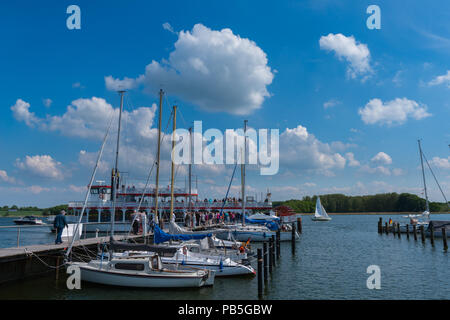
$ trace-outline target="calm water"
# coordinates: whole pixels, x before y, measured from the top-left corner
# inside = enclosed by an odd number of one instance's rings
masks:
[[[429,238],[424,246],[420,240],[415,242],[412,235],[408,241],[405,234],[401,239],[395,238],[391,235],[378,235],[377,230],[378,215],[333,215],[331,222],[312,222],[309,216],[303,217],[303,233],[296,245],[295,255],[292,254],[290,243],[281,243],[281,258],[269,279],[265,294],[265,299],[450,299],[450,274],[449,253],[444,252],[441,238],[437,240],[434,248],[430,245]],[[61,276],[59,281],[55,281],[53,276],[19,282],[0,286],[0,299],[174,299],[257,299],[257,277],[235,278],[216,278],[214,286],[209,288],[164,290],[130,289],[107,287],[83,282],[81,290],[67,290],[65,284],[65,277]],[[369,265],[378,265],[381,269],[381,290],[369,290],[366,286],[367,275],[366,270]],[[432,218],[438,220],[450,220],[450,215],[437,215]],[[383,221],[387,220],[390,216],[383,216]],[[4,235],[0,234],[1,244]],[[391,216],[396,221],[398,216]]]

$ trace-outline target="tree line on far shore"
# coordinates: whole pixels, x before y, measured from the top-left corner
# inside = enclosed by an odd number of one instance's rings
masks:
[[[343,194],[334,194],[320,195],[321,202],[326,211],[330,213],[374,212],[423,212],[426,207],[426,201],[418,196],[410,193],[386,193],[382,194],[359,196],[347,196]],[[291,207],[295,212],[302,213],[314,213],[317,196],[304,196],[301,200],[293,199],[285,201],[273,201],[273,207],[283,205]],[[450,207],[444,202],[429,202],[430,212],[448,212]]]
[[[15,205],[9,206],[5,205],[5,206],[0,207],[0,211],[1,211],[5,212],[4,216],[7,216],[9,211],[16,212],[22,212],[27,215],[27,212],[40,212],[45,216],[52,215],[56,215],[63,209],[67,211],[69,206],[65,205],[59,205],[52,207],[42,209],[35,206],[29,206],[19,207]]]

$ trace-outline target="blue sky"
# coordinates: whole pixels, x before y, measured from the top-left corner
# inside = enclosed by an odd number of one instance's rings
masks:
[[[0,204],[50,206],[82,198],[92,169],[92,158],[100,147],[99,133],[105,130],[100,103],[94,96],[117,109],[118,95],[106,85],[105,76],[116,80],[128,78],[136,83],[127,93],[125,109],[130,114],[124,124],[124,147],[130,146],[121,160],[122,170],[128,172],[130,181],[137,184],[145,178],[154,154],[154,115],[157,87],[162,86],[167,93],[164,114],[164,125],[169,117],[168,107],[175,102],[181,112],[178,122],[180,127],[187,127],[195,120],[202,120],[204,128],[240,128],[245,118],[253,128],[276,128],[280,130],[280,172],[274,176],[260,176],[256,170],[249,170],[247,181],[250,195],[271,189],[274,199],[287,199],[322,193],[368,194],[384,192],[422,192],[417,141],[421,137],[425,152],[448,198],[450,171],[450,72],[450,4],[446,1],[434,1],[425,5],[420,1],[409,1],[407,6],[401,1],[164,1],[77,1],[1,3],[0,10],[2,49],[0,53],[1,86],[0,133],[0,191]],[[223,197],[232,169],[231,165],[213,168],[194,168],[199,180],[199,190],[204,197]],[[223,74],[211,72],[207,78],[177,69],[183,62],[198,61],[205,57],[206,69],[229,68],[232,79],[224,80]],[[81,30],[68,30],[66,8],[73,3],[81,8]],[[368,30],[366,8],[373,3],[381,8],[381,30]],[[228,39],[239,47],[235,57],[226,50],[214,50],[209,47],[213,37]],[[443,201],[432,177],[427,175],[432,200]],[[145,73],[146,67],[153,61],[167,69],[157,72]],[[248,103],[249,91],[261,93],[262,101]],[[249,78],[249,72],[265,68],[254,81]],[[91,121],[95,128],[89,127],[84,135],[81,121]],[[106,163],[98,178],[107,179]],[[172,79],[168,69],[177,70],[179,77]],[[183,185],[185,177],[180,170],[177,180]],[[83,115],[79,108],[86,105],[92,106]],[[163,170],[163,180],[169,180],[169,171]],[[211,99],[203,103],[198,101],[207,96]],[[234,183],[237,193],[239,182],[237,178]],[[146,127],[152,131],[141,134]],[[138,77],[145,74],[141,83]]]

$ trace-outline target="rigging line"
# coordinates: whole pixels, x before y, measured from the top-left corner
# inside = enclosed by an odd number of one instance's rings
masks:
[[[442,189],[432,169],[431,168],[431,167],[428,162],[427,158],[426,158],[424,153],[423,152],[422,150],[422,154],[432,174],[434,178],[436,183],[437,183],[438,187],[446,202],[447,206],[448,207],[450,208],[449,202],[448,202]]]
[[[84,204],[81,212],[79,218],[76,228],[73,235],[77,235],[78,233],[80,223],[86,208],[88,199],[90,194],[92,184],[95,178],[96,172],[97,171],[100,160],[103,153],[104,147],[112,125],[113,116],[112,115],[104,138],[97,159],[97,161],[94,168],[86,194]],[[69,247],[65,255],[65,259],[67,259],[72,249],[76,236],[73,236]]]
[[[151,169],[147,178],[147,181],[143,191],[143,196],[142,194],[141,200],[138,207],[137,211],[139,211],[143,200],[146,189],[148,187],[148,183],[153,169],[155,164],[157,163],[157,159],[156,158],[153,162]],[[131,232],[133,224],[135,221],[137,217],[137,215],[134,215],[134,216],[127,234],[127,237],[125,238],[128,238]],[[167,123],[165,130],[162,132],[165,132],[168,128],[169,127],[171,118],[172,118],[173,112],[171,112],[170,116]],[[163,142],[166,136],[166,134],[163,134],[161,138],[160,144],[162,145]]]
[[[238,161],[236,161],[235,167],[234,167],[231,179],[230,180],[230,181],[227,191],[225,198],[225,200],[223,204],[221,209],[220,214],[222,214],[224,206],[225,206],[226,201],[228,197],[229,191],[231,187],[231,186],[234,176],[238,163]]]

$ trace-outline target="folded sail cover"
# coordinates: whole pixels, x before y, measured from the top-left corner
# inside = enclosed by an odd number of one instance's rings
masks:
[[[248,223],[255,224],[259,224],[264,225],[272,231],[277,231],[278,229],[278,225],[276,222],[272,221],[252,219],[245,217],[245,222]]]
[[[179,240],[183,241],[195,239],[203,239],[207,237],[211,237],[213,233],[203,234],[169,234],[164,232],[159,226],[155,224],[154,227],[154,243],[158,244],[161,243],[171,240]]]
[[[168,253],[170,254],[174,254],[177,250],[177,248],[171,247],[164,247],[145,244],[120,242],[116,241],[111,237],[109,244],[109,248],[113,251],[117,251],[121,250],[126,251],[126,250],[131,251],[147,251],[154,252],[160,254]]]

